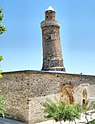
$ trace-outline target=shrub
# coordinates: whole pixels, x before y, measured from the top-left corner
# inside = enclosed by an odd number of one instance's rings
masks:
[[[8,103],[4,96],[0,94],[0,115],[4,117],[5,116],[6,110],[5,108]]]
[[[57,101],[53,102],[49,100],[50,101],[46,101],[43,105],[44,109],[45,114],[46,113],[45,117],[47,118],[54,119],[56,121],[58,121],[62,124],[61,120],[62,121],[65,121],[63,122],[68,121],[75,121],[75,119],[79,119],[82,111],[81,106],[78,104],[69,104],[62,101]]]
[[[87,123],[88,124],[95,124],[95,120],[93,120]]]

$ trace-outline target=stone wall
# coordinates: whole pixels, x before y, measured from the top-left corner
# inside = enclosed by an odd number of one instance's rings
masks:
[[[45,98],[48,98],[52,99],[55,97],[65,100],[71,103],[75,102],[79,102],[82,103],[83,101],[83,99],[88,99],[95,96],[95,76],[82,75],[72,74],[63,73],[51,72],[31,71],[19,71],[17,72],[9,72],[3,73],[3,77],[4,78],[0,79],[0,90],[2,90],[3,95],[7,98],[9,102],[9,106],[7,107],[9,116],[12,117],[16,118],[20,120],[24,121],[29,124],[34,124],[37,122],[44,120],[44,118],[42,112],[42,108],[40,103],[41,103],[47,99]]]
[[[29,114],[29,108],[28,104],[29,94],[28,89],[29,91],[29,83],[27,79],[27,75],[23,72],[12,72],[14,73],[10,72],[12,73],[5,73],[4,72],[3,77],[4,78],[0,79],[0,89],[5,97],[6,97],[9,102],[8,109],[8,114],[9,114],[8,116],[16,119],[21,120],[28,122]]]
[[[38,97],[36,97],[30,98],[29,107],[29,124],[35,124],[37,122],[45,121],[46,119],[44,117],[43,107],[42,104],[47,100],[53,100],[53,101],[59,98],[60,94],[53,94],[51,95],[44,96]]]

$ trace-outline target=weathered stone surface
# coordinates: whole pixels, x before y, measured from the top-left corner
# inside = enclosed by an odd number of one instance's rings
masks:
[[[82,103],[83,101],[83,97],[86,95],[83,95],[84,90],[86,89],[87,93],[86,97],[87,99],[95,97],[95,76],[82,75],[72,74],[62,73],[54,72],[50,72],[32,71],[20,71],[16,72],[11,72],[3,73],[3,77],[4,78],[0,79],[0,90],[1,90],[3,95],[9,100],[9,106],[7,107],[8,111],[8,115],[11,117],[18,118],[16,119],[24,121],[29,124],[34,124],[37,122],[44,120],[42,110],[41,104],[39,103],[42,103],[48,98],[52,99],[57,96],[58,99],[68,100],[68,102],[78,102]]]
[[[7,107],[8,111],[8,115],[7,116],[14,118],[16,118],[18,120],[22,120],[27,122],[28,120],[29,115],[28,112],[29,110],[28,105],[29,91],[28,93],[29,87],[28,82],[26,74],[22,72],[23,73],[18,72],[20,73],[7,73],[3,74],[3,78],[1,79],[0,80],[0,89],[5,97],[6,97],[9,102],[8,109]]]
[[[43,116],[45,115],[43,111],[43,107],[42,104],[47,100],[53,100],[54,101],[59,98],[60,95],[58,94],[53,94],[45,96],[37,97],[30,98],[29,107],[29,124],[34,124],[38,122],[40,122],[46,120],[48,120]],[[36,109],[33,109],[34,108]]]
[[[63,63],[62,53],[61,49],[60,40],[60,24],[59,22],[55,20],[55,11],[46,11],[45,14],[45,21],[43,21],[41,22],[42,34],[42,38],[43,54],[43,63],[42,70],[51,70],[56,71],[54,70],[61,71],[65,71],[65,69]]]

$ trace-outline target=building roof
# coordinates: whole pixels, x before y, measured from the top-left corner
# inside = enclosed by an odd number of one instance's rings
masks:
[[[80,73],[81,74],[72,73],[61,71],[46,71],[42,70],[44,71],[38,70],[17,70],[19,71],[14,71],[2,72],[2,74],[15,73],[32,73],[30,72],[35,73],[41,73],[54,74],[60,74],[71,75],[75,76],[73,75],[80,76],[85,76],[90,77],[88,76],[93,77],[95,78],[95,75],[82,74]]]
[[[53,6],[49,6],[47,10],[45,11],[54,11],[55,13],[55,10],[51,7]]]

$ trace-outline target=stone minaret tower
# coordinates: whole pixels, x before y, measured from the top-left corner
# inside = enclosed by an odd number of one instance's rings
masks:
[[[42,36],[43,53],[43,65],[42,70],[46,70],[49,71],[47,70],[56,71],[65,71],[65,69],[63,63],[61,48],[60,41],[60,24],[59,22],[55,20],[55,15],[56,13],[54,9],[50,6],[49,7],[45,12],[45,20],[41,22]]]

